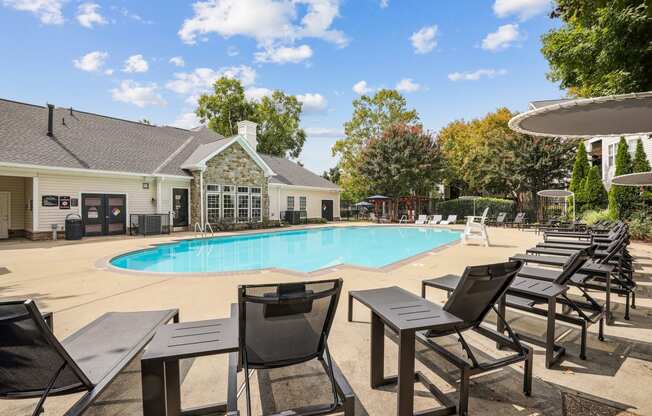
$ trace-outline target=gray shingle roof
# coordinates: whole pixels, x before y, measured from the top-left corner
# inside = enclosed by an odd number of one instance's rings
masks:
[[[277,174],[269,179],[271,183],[278,183],[290,185],[314,187],[327,188],[336,190],[340,188],[335,184],[285,158],[278,157],[264,154],[260,154],[261,157],[270,168]]]
[[[53,137],[47,136],[48,107],[0,99],[0,162],[53,167],[84,169],[145,174],[161,174],[191,176],[181,166],[197,157],[218,150],[227,139],[205,127],[189,130],[166,126],[155,126],[74,110],[59,107],[54,110]],[[294,185],[323,187],[337,189],[336,185],[286,159],[261,154],[263,159],[278,176],[270,178],[271,182]]]

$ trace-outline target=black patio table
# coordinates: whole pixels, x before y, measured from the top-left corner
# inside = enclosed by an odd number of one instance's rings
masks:
[[[352,322],[353,314],[352,308],[354,299],[371,309],[371,339],[370,343],[371,387],[376,388],[388,385],[398,384],[397,416],[414,416],[414,383],[419,380],[443,405],[437,408],[418,412],[423,415],[445,415],[456,414],[456,405],[440,391],[420,372],[415,372],[415,335],[417,331],[434,329],[441,330],[451,329],[464,323],[461,319],[445,311],[441,307],[399,287],[395,286],[384,288],[349,292],[348,305],[348,320]],[[398,376],[384,377],[384,326],[391,328],[399,336]]]
[[[233,403],[220,403],[186,409],[181,409],[179,360],[197,357],[229,353],[229,372],[235,372],[237,367],[238,337],[238,313],[237,304],[231,304],[231,318],[171,324],[160,326],[141,359],[141,369],[143,404],[143,416],[193,416],[213,414],[237,415],[237,405]],[[228,391],[237,391],[235,377],[229,377]],[[229,397],[236,397],[236,394],[229,394]]]
[[[581,284],[590,289],[605,290],[605,324],[611,325],[613,318],[611,310],[611,281],[616,270],[616,266],[612,264],[603,264],[592,261],[588,261],[580,270],[581,273],[587,276]],[[526,264],[533,263],[548,266],[562,267],[565,263],[567,259],[565,257],[555,256],[529,255],[518,254],[514,256],[510,257],[510,261],[515,260],[522,260]],[[605,287],[595,284],[591,284],[588,280],[593,276],[602,277],[605,282]],[[527,274],[528,268],[524,267],[519,273],[520,276],[537,279],[537,275],[531,275]],[[627,302],[626,319],[629,319],[629,302]],[[575,278],[570,280],[576,282]]]
[[[565,348],[555,343],[555,333],[557,296],[566,292],[569,287],[560,285],[550,282],[520,277],[516,277],[507,291],[507,296],[509,300],[509,295],[520,296],[527,298],[533,297],[547,299],[547,324],[545,341],[519,332],[518,336],[524,341],[544,347],[546,355],[545,362],[546,368],[551,368],[565,353]],[[455,275],[446,275],[439,278],[422,280],[422,297],[425,298],[426,294],[426,288],[429,287],[440,289],[450,293],[454,291],[459,281],[459,276]],[[501,316],[505,317],[506,301],[504,296],[497,304]],[[504,323],[501,319],[497,319],[497,331],[501,334],[505,332],[505,327]]]

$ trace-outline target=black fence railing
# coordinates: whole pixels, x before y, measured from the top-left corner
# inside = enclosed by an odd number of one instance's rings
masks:
[[[170,219],[170,214],[130,214],[130,235],[147,235],[168,234],[171,232]]]
[[[305,224],[308,222],[307,211],[303,210],[292,211],[288,210],[288,211],[280,211],[280,217],[285,223],[292,224]]]

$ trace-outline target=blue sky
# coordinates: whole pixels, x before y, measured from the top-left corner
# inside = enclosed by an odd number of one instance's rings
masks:
[[[351,117],[351,102],[362,93],[371,93],[379,87],[400,88],[410,107],[417,108],[425,128],[435,131],[454,119],[478,117],[501,106],[523,112],[530,100],[559,98],[564,92],[546,79],[547,63],[540,53],[540,35],[559,24],[548,17],[551,0],[205,0],[198,1],[54,0],[0,0],[0,48],[3,57],[0,67],[0,97],[39,104],[49,103],[134,120],[148,117],[153,123],[191,127],[196,124],[193,101],[220,75],[238,77],[246,87],[249,96],[255,98],[277,88],[298,96],[304,103],[302,124],[310,136],[299,159],[309,168],[319,173],[336,163],[329,150],[342,131],[342,124]]]

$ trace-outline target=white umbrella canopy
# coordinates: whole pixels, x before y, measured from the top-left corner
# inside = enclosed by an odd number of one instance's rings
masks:
[[[575,194],[573,192],[566,190],[562,190],[550,189],[548,190],[542,190],[537,192],[537,195],[540,196],[545,197],[560,198],[572,196]]]
[[[549,136],[569,138],[587,138],[597,136],[615,136],[641,134],[652,134],[652,91],[646,92],[591,98],[587,99],[557,100],[548,103],[544,102],[539,106],[534,104],[530,106],[531,110],[516,116],[510,120],[509,127],[516,132],[537,136]]]
[[[635,173],[616,176],[612,179],[611,184],[613,185],[638,187],[643,186],[652,186],[652,172],[643,172],[639,173]]]

